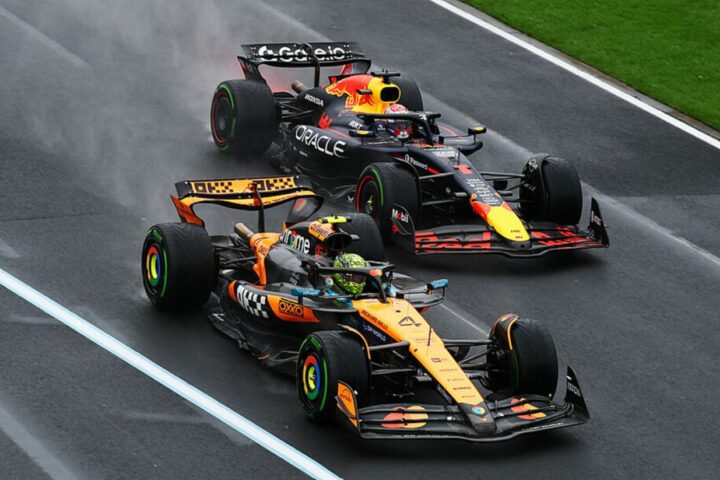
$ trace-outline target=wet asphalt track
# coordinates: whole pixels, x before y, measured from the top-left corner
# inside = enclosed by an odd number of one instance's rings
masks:
[[[270,0],[265,6],[242,1],[186,2],[128,0],[100,6],[88,0],[1,0],[0,11],[0,266],[345,477],[484,478],[715,478],[719,467],[717,418],[720,263],[719,259],[720,152],[426,1],[351,2]],[[576,368],[593,417],[585,427],[539,434],[496,445],[444,442],[364,443],[339,428],[317,428],[302,418],[291,382],[263,369],[213,330],[198,314],[168,316],[158,313],[145,300],[139,276],[139,245],[149,224],[176,219],[168,197],[176,180],[272,173],[264,160],[232,160],[217,153],[208,138],[209,97],[218,81],[238,76],[233,60],[242,42],[316,40],[358,40],[377,64],[411,73],[450,121],[464,127],[462,112],[495,130],[475,161],[494,168],[520,169],[527,151],[551,151],[574,161],[589,191],[599,192],[604,218],[610,226],[612,249],[522,261],[491,257],[415,259],[393,248],[390,255],[403,271],[425,278],[448,277],[451,283],[448,306],[475,324],[474,328],[443,308],[432,315],[441,334],[450,337],[479,335],[500,314],[509,311],[547,321],[563,358]],[[286,478],[303,475],[3,289],[0,293],[0,478]],[[224,230],[235,217],[214,213],[212,225]]]

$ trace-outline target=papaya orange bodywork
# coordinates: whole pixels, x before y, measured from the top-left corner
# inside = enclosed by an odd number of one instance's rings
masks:
[[[443,389],[458,403],[480,404],[483,400],[482,396],[475,386],[445,347],[444,343],[418,311],[407,300],[390,298],[387,304],[374,299],[354,300],[353,305],[358,312],[365,320],[397,341],[408,341],[410,352],[427,372],[431,377],[435,378]]]

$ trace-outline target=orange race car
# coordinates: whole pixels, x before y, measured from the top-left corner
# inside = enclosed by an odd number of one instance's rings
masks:
[[[551,335],[539,322],[507,314],[497,319],[487,339],[442,339],[422,313],[444,300],[447,279],[425,283],[394,271],[392,264],[384,262],[383,242],[373,219],[363,213],[317,217],[322,201],[300,176],[187,181],[176,184],[178,196],[172,198],[182,222],[151,226],[145,238],[142,254],[142,279],[149,300],[159,308],[198,307],[204,306],[211,323],[266,365],[295,375],[300,403],[307,417],[319,423],[340,416],[363,438],[457,438],[475,441],[495,441],[530,432],[582,424],[590,418],[573,369],[568,366],[557,396],[559,364]],[[206,203],[259,212],[259,225],[255,233],[242,223],[235,224],[233,234],[210,237],[193,207]],[[269,232],[265,227],[265,209],[291,202],[291,209],[280,233]]]

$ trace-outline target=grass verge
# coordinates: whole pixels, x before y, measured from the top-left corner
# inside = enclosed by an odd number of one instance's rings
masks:
[[[720,131],[720,2],[716,0],[595,0],[573,2],[565,0],[464,0],[469,4],[530,36],[559,50],[704,123]]]

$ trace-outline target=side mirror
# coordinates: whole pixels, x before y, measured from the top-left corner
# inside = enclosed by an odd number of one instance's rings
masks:
[[[370,138],[375,137],[374,131],[359,129],[349,130],[349,134],[351,137],[362,138]]]
[[[433,290],[442,289],[446,288],[450,282],[446,279],[438,279],[440,280],[435,280],[428,283],[426,287],[426,288],[428,292]]]
[[[479,125],[477,126],[468,128],[468,134],[470,135],[474,135],[483,134],[487,132],[487,128],[483,125]]]

